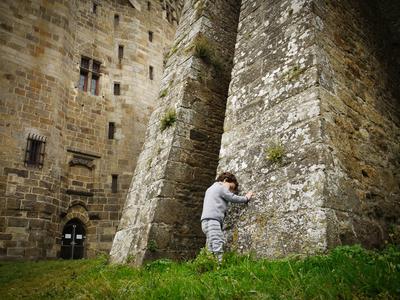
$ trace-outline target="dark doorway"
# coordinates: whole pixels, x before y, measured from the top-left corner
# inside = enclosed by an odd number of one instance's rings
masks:
[[[78,219],[73,219],[69,221],[64,227],[62,235],[61,252],[61,258],[66,259],[79,259],[83,258],[84,254],[84,241],[86,237],[85,232],[84,224]]]

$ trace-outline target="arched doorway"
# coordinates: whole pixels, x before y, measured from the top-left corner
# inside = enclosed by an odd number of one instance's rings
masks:
[[[79,259],[83,258],[84,254],[84,243],[86,236],[85,228],[83,223],[79,219],[75,218],[67,222],[64,227],[62,235],[61,252],[61,258],[66,259]]]

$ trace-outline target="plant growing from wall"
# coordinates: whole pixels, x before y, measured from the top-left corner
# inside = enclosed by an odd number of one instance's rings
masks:
[[[281,142],[279,141],[272,141],[268,146],[266,150],[266,159],[270,162],[274,164],[278,164],[278,165],[282,164],[284,156],[285,156],[285,149]]]
[[[163,97],[167,96],[168,92],[168,88],[166,88],[162,90],[159,95],[159,98],[163,98]]]
[[[129,254],[126,260],[127,265],[128,264],[130,264],[134,263],[135,259],[135,256],[131,254]]]
[[[223,65],[221,60],[216,54],[216,48],[212,42],[207,38],[199,33],[192,43],[187,50],[192,51],[192,52],[195,57],[199,58],[204,62],[209,65],[212,65],[216,71],[220,71],[222,69]]]
[[[158,248],[158,246],[155,240],[150,240],[148,243],[147,249],[151,252],[155,252]]]
[[[298,64],[293,67],[287,72],[287,80],[290,81],[297,80],[301,74],[305,72],[306,70],[306,68],[301,68]]]
[[[173,109],[169,109],[163,116],[160,121],[160,127],[161,131],[163,131],[168,128],[172,126],[176,121],[176,111]]]

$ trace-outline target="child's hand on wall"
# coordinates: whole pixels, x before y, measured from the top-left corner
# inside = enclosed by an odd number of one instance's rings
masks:
[[[253,197],[254,193],[250,191],[251,192],[246,193],[245,197],[248,199],[249,202],[252,197]]]

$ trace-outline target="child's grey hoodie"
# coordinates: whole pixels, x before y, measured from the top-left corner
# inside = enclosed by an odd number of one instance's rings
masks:
[[[221,182],[216,182],[206,190],[203,206],[203,210],[201,220],[208,219],[213,219],[218,221],[222,224],[224,219],[225,213],[227,209],[227,202],[231,202],[242,203],[248,202],[248,199],[244,196],[240,196],[236,195],[228,190]]]

